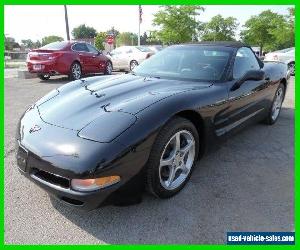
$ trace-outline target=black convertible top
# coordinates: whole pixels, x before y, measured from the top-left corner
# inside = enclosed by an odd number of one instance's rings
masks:
[[[236,41],[203,41],[201,42],[192,43],[188,43],[186,44],[193,45],[200,45],[217,46],[222,46],[238,48],[243,47],[249,47],[249,46],[244,44],[244,43]]]

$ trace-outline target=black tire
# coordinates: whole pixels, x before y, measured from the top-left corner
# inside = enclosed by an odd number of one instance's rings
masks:
[[[268,114],[264,121],[264,123],[268,125],[272,125],[275,124],[278,119],[279,116],[281,111],[281,106],[284,99],[285,93],[285,86],[281,83],[280,83],[273,99],[272,104],[268,112]],[[281,103],[278,115],[275,117],[273,116],[274,112],[274,111],[273,107],[276,100],[277,95],[279,91],[282,91],[283,98]]]
[[[50,74],[38,74],[38,76],[40,79],[45,81],[50,79]]]
[[[105,70],[104,74],[107,75],[111,75],[112,73],[112,71],[113,67],[111,62],[109,61],[107,61]]]
[[[293,76],[295,76],[295,62],[292,62],[288,64],[288,67],[290,71],[290,75]]]
[[[181,117],[174,117],[162,128],[157,137],[154,143],[145,169],[146,185],[146,190],[153,195],[160,198],[168,198],[173,196],[179,192],[185,185],[188,181],[190,177],[198,157],[199,147],[199,136],[197,130],[193,124],[188,120]],[[162,186],[160,179],[159,167],[161,158],[166,146],[172,137],[178,132],[183,130],[187,131],[192,134],[195,144],[195,154],[193,163],[187,176],[185,180],[176,188],[172,190],[169,190]]]
[[[77,80],[81,78],[82,76],[82,69],[80,63],[76,62],[72,63],[72,64],[70,68],[69,78],[72,80]]]
[[[131,72],[135,67],[139,65],[137,61],[136,60],[132,60],[130,63],[130,68],[129,66],[130,70]]]

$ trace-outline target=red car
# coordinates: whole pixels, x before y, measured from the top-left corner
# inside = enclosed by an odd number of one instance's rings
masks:
[[[32,73],[37,73],[40,79],[47,80],[54,75],[68,75],[72,80],[80,79],[83,74],[98,73],[111,74],[112,70],[112,63],[109,58],[104,55],[90,44],[83,42],[75,42],[64,41],[60,42],[56,42],[48,44],[38,49],[34,49],[28,53],[27,62],[28,71]]]

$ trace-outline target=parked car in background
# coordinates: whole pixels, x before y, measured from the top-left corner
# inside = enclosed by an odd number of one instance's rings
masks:
[[[104,55],[93,46],[85,42],[75,42],[63,41],[61,42],[56,42],[48,44],[38,49],[31,50],[28,54],[27,59],[27,67],[29,72],[38,74],[39,78],[43,80],[47,80],[54,75],[68,75],[72,79],[80,79],[84,74],[97,73],[111,74],[112,70],[112,64],[109,58]]]
[[[147,47],[141,46],[122,46],[117,48],[109,53],[109,56],[112,62],[113,68],[115,70],[121,70],[130,71],[134,69],[134,68],[155,53]]]
[[[291,48],[289,48],[281,50],[276,51],[266,54],[265,59],[265,61],[278,61],[286,63],[288,66],[288,70],[289,68],[290,75],[295,75],[295,48],[293,47]]]
[[[156,53],[162,50],[163,48],[163,46],[161,45],[153,45],[151,46],[147,46],[147,48],[148,48],[154,52],[155,53]]]

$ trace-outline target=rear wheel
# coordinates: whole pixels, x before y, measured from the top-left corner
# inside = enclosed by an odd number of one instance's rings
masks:
[[[71,66],[70,68],[70,72],[69,75],[70,79],[75,80],[77,80],[81,78],[82,74],[81,66],[78,62],[74,62]]]
[[[38,74],[38,77],[42,80],[49,80],[50,78],[50,74]]]
[[[295,75],[295,62],[292,62],[288,64],[288,68],[290,72],[290,75],[293,76]]]
[[[138,67],[138,62],[134,60],[130,62],[130,71],[132,71],[137,65]]]
[[[146,189],[152,194],[160,198],[166,198],[171,197],[180,191],[188,181],[193,169],[198,156],[199,144],[199,139],[197,131],[194,125],[190,121],[180,117],[175,117],[165,125],[165,126],[160,132],[152,148],[148,162],[146,166]]]
[[[106,64],[106,66],[104,74],[107,75],[111,75],[112,73],[112,68],[113,70],[112,64],[109,60]]]
[[[277,120],[279,116],[284,98],[285,92],[285,88],[283,84],[281,83],[278,88],[275,94],[272,105],[269,112],[267,117],[265,121],[267,125],[273,125]]]

